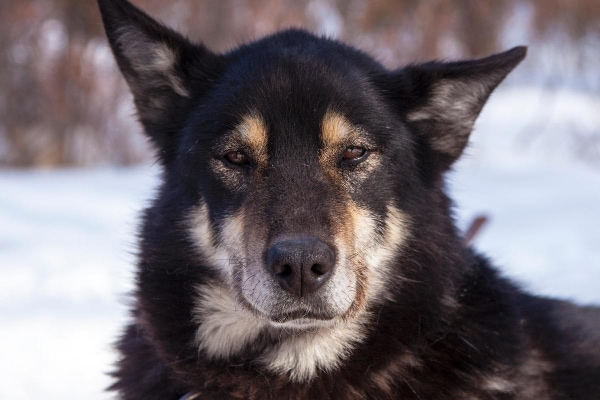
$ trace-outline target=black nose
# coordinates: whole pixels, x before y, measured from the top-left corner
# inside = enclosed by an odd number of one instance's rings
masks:
[[[317,291],[331,276],[335,263],[335,252],[330,246],[316,238],[308,237],[306,238],[282,239],[273,243],[267,254],[267,265],[269,270],[285,291],[301,297]]]

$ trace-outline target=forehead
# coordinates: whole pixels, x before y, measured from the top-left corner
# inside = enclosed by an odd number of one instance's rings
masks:
[[[377,66],[365,65],[360,55],[338,48],[319,47],[324,42],[318,41],[317,51],[306,43],[296,47],[254,45],[235,52],[229,56],[227,67],[216,81],[216,85],[199,102],[187,126],[189,134],[184,134],[185,147],[199,141],[197,148],[211,148],[213,143],[225,137],[238,136],[249,126],[257,126],[247,121],[249,116],[258,117],[263,127],[253,130],[267,132],[269,153],[291,149],[306,151],[322,148],[325,138],[331,143],[345,132],[352,132],[367,135],[377,144],[388,143],[393,130],[398,131],[401,123],[387,105],[384,96],[371,80],[381,73]],[[322,136],[324,123],[329,134]]]
[[[381,121],[380,111],[382,107],[379,98],[372,87],[365,81],[339,71],[333,70],[313,61],[292,61],[285,59],[265,64],[260,68],[239,71],[235,71],[233,79],[225,81],[220,90],[225,93],[221,102],[224,106],[220,118],[227,119],[220,126],[226,126],[240,137],[255,141],[268,132],[270,146],[288,145],[319,146],[323,143],[339,142],[342,138],[361,133],[377,134],[377,123],[372,129],[368,129],[372,124],[370,120]]]

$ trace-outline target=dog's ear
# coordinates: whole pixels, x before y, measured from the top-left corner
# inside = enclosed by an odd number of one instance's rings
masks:
[[[153,19],[126,0],[98,0],[99,5],[107,35],[118,65],[132,91],[140,119],[147,133],[158,147],[162,159],[169,156],[175,146],[175,138],[178,134],[177,114],[186,108],[190,99],[208,89],[218,73],[223,70],[221,57],[211,52],[200,44],[193,44],[177,33]]]
[[[526,47],[517,47],[508,51],[485,58],[476,60],[452,62],[433,62],[408,66],[393,72],[387,82],[385,92],[393,100],[395,107],[401,111],[407,122],[420,136],[428,147],[434,166],[441,171],[446,170],[461,154],[466,146],[475,121],[491,93],[500,82],[522,61],[526,54]]]

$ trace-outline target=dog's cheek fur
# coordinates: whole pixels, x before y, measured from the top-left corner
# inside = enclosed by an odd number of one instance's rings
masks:
[[[205,280],[195,286],[193,316],[196,329],[194,343],[200,353],[209,360],[227,360],[245,353],[256,344],[260,336],[268,326],[268,322],[253,312],[240,296],[240,277],[245,267],[249,262],[256,263],[253,255],[257,253],[256,248],[247,239],[254,232],[254,239],[261,241],[257,231],[248,232],[248,203],[242,203],[237,210],[231,210],[216,220],[211,219],[211,213],[206,202],[200,201],[190,214],[188,229],[189,235],[195,246],[196,255],[205,267],[216,271],[219,279]]]
[[[235,269],[240,267],[248,257],[244,240],[244,219],[243,212],[239,211],[220,220],[220,230],[212,220],[207,204],[202,200],[199,205],[193,208],[190,213],[188,225],[189,234],[196,248],[196,257],[200,258],[208,268],[212,268],[219,273],[223,281],[229,285],[233,285],[233,276]]]
[[[393,262],[410,236],[410,222],[408,216],[399,210],[392,202],[388,203],[385,216],[378,217],[371,212],[348,199],[348,208],[347,212],[349,225],[342,228],[350,233],[345,235],[345,246],[348,250],[349,256],[343,261],[354,266],[354,272],[358,278],[358,285],[359,291],[356,297],[355,313],[368,307],[389,300],[388,292],[391,283],[402,279],[402,271],[392,271]]]
[[[195,339],[195,343],[200,351],[204,352],[210,360],[225,360],[235,357],[254,344],[268,327],[268,322],[249,312],[234,296],[231,292],[231,288],[226,285],[210,284],[208,285],[198,285],[197,290],[197,298],[194,310],[194,320],[198,325]]]

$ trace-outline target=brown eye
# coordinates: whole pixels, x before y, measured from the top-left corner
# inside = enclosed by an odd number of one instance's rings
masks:
[[[361,147],[352,146],[348,146],[350,147],[347,147],[343,154],[343,159],[346,160],[356,160],[362,157],[366,154],[366,149]]]
[[[249,164],[250,161],[248,156],[242,152],[240,151],[232,151],[230,152],[229,152],[224,156],[227,161],[232,164],[236,165],[240,165],[240,166]]]

